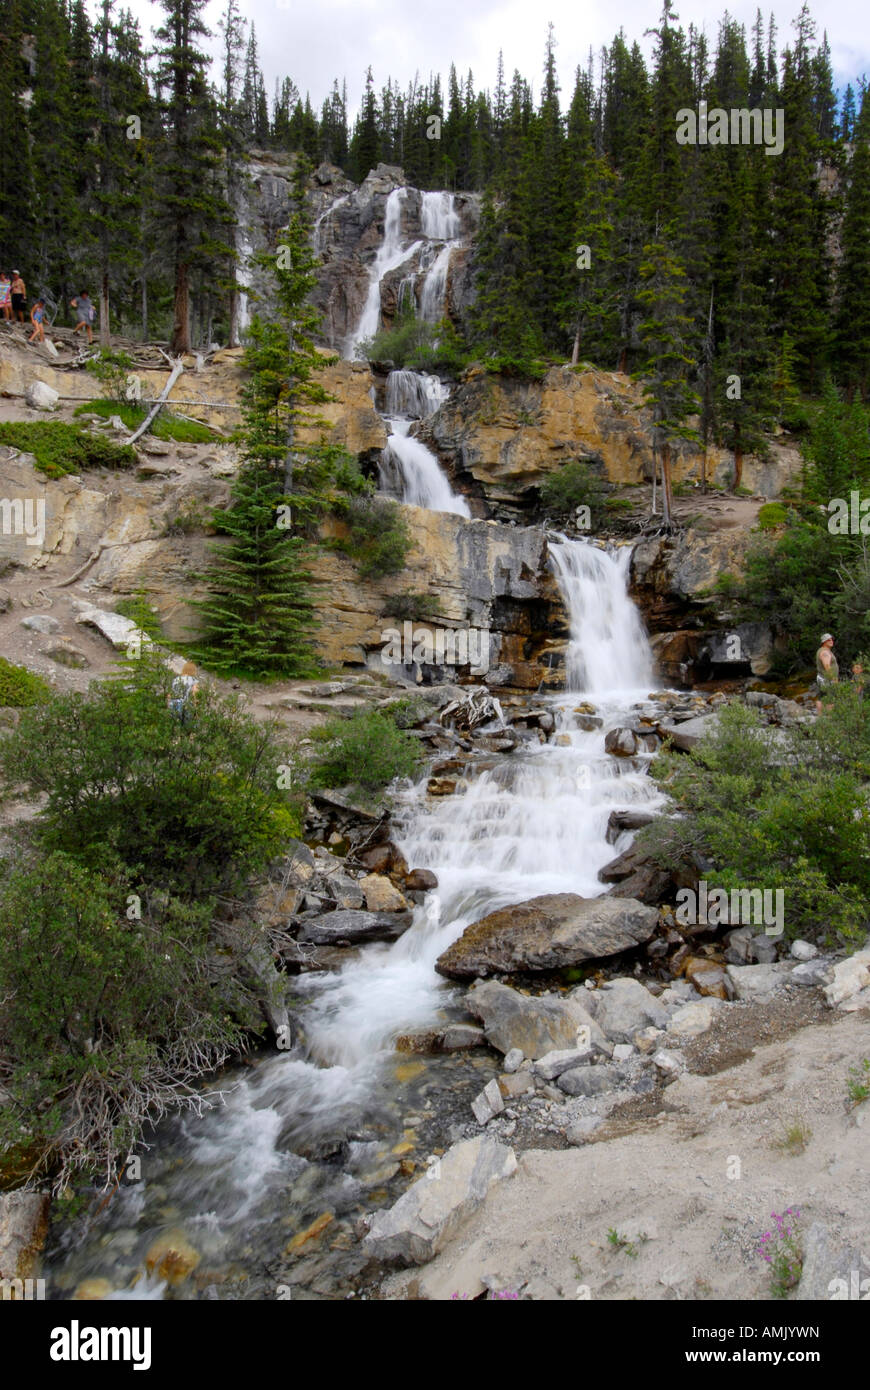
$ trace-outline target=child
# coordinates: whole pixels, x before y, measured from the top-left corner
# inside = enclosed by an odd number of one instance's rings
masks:
[[[12,317],[11,298],[11,283],[9,278],[5,271],[0,273],[0,313],[5,321],[10,321]]]
[[[189,661],[183,665],[181,673],[172,683],[170,696],[168,702],[171,713],[183,726],[187,726],[193,721],[195,704],[199,689],[196,667],[193,662]]]
[[[78,296],[71,301],[71,306],[77,310],[77,322],[72,334],[76,334],[81,327],[86,329],[89,343],[93,343],[92,323],[95,316],[95,309],[86,291],[81,291]]]
[[[43,324],[45,308],[43,299],[37,299],[31,311],[31,321],[33,325],[33,332],[28,340],[29,344],[35,341],[41,342],[45,342],[44,328]]]

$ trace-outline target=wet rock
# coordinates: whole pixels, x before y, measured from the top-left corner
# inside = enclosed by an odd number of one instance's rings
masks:
[[[621,834],[627,831],[635,831],[650,823],[656,818],[652,812],[637,809],[623,809],[612,811],[609,816],[606,837],[607,843],[614,844]]]
[[[395,1045],[396,1051],[406,1053],[417,1053],[428,1054],[440,1052],[442,1047],[444,1034],[436,1029],[428,1031],[403,1034],[397,1037]]]
[[[0,1278],[25,1279],[33,1277],[39,1255],[44,1243],[48,1227],[50,1200],[46,1194],[20,1190],[0,1194]]]
[[[523,971],[549,971],[616,954],[648,940],[656,930],[657,911],[630,898],[602,897],[588,900],[573,894],[550,894],[493,912],[472,924],[436,961],[436,970],[449,978],[462,979]]]
[[[442,1043],[444,1051],[454,1051],[468,1049],[484,1045],[486,1041],[484,1031],[480,1028],[472,1025],[462,1024],[452,1024],[444,1031]]]
[[[496,1079],[492,1079],[471,1103],[472,1111],[478,1123],[482,1125],[486,1124],[496,1115],[502,1112],[504,1108],[503,1096]]]
[[[594,1010],[596,1020],[610,1042],[632,1043],[637,1033],[649,1026],[665,1028],[669,1020],[668,1013],[639,981],[625,976],[608,982],[595,995],[596,1004]]]
[[[580,1067],[564,1071],[557,1079],[559,1089],[572,1096],[594,1096],[616,1088],[619,1083],[618,1074],[614,1068],[606,1064]]]
[[[713,996],[723,1000],[727,998],[724,967],[717,962],[704,957],[690,957],[684,967],[684,972],[688,980],[702,996]]]
[[[465,1003],[470,1012],[482,1020],[487,1041],[505,1055],[515,1049],[521,1050],[525,1058],[540,1058],[551,1052],[576,1048],[578,1029],[585,1027],[592,1030],[596,1024],[580,1002],[571,997],[548,995],[533,997],[521,994],[495,980],[478,984],[468,992]]]
[[[182,1230],[174,1228],[160,1234],[148,1249],[145,1259],[146,1268],[149,1274],[156,1273],[158,1277],[165,1279],[172,1287],[182,1283],[196,1268],[201,1260],[201,1255],[192,1245]]]
[[[835,1007],[850,999],[870,985],[870,947],[854,954],[845,960],[837,962],[833,967],[830,976],[830,982],[824,990],[825,1000],[829,1007]]]
[[[359,886],[364,896],[367,910],[372,913],[393,913],[407,910],[408,904],[401,892],[383,875],[369,874],[360,881]]]
[[[405,887],[412,892],[425,892],[437,889],[438,885],[437,876],[430,870],[418,868],[410,871],[405,878]]]
[[[363,1252],[376,1259],[407,1264],[421,1264],[431,1259],[484,1201],[492,1184],[510,1176],[518,1166],[513,1150],[484,1135],[454,1145],[426,1175],[411,1186],[390,1209],[375,1214],[363,1242]]]
[[[622,727],[617,727],[608,731],[605,738],[605,752],[618,757],[634,757],[638,751],[639,745],[637,737],[632,730]]]
[[[341,941],[354,942],[374,940],[380,941],[393,940],[402,934],[411,924],[412,914],[395,912],[386,913],[352,910],[335,910],[305,922],[299,936],[299,940],[319,945],[330,945]]]
[[[74,1301],[102,1301],[115,1291],[111,1281],[104,1277],[92,1276],[81,1281],[76,1287],[72,1297]]]
[[[430,796],[444,796],[453,795],[456,791],[457,784],[456,779],[445,777],[430,777],[427,784],[427,791]]]

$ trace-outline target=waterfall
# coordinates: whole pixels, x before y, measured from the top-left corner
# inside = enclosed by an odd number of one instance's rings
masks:
[[[330,204],[317,218],[313,230],[313,246],[315,251],[319,253],[324,249],[327,234],[332,216],[338,209],[349,201],[350,195],[346,193]]]
[[[421,419],[433,413],[449,397],[449,390],[436,375],[402,369],[390,371],[387,380],[385,394],[386,413],[388,417],[398,416]]]
[[[394,944],[369,944],[334,972],[302,975],[293,981],[307,1054],[263,1054],[253,1068],[234,1068],[217,1081],[227,1100],[218,1110],[162,1124],[148,1153],[147,1180],[120,1191],[79,1247],[63,1252],[50,1274],[63,1277],[65,1291],[87,1276],[108,1277],[122,1289],[144,1264],[145,1252],[168,1220],[185,1228],[208,1268],[244,1267],[278,1261],[292,1229],[301,1229],[322,1211],[358,1211],[362,1197],[355,1164],[388,1161],[409,1107],[407,1084],[396,1081],[395,1038],[405,1031],[443,1025],[445,1008],[461,1006],[463,992],[434,973],[436,959],[470,924],[489,912],[546,893],[602,894],[597,872],[629,841],[606,842],[610,811],[632,805],[653,808],[663,800],[644,770],[650,758],[616,759],[604,753],[605,731],[626,719],[626,687],[646,680],[650,657],[642,627],[626,591],[629,550],[603,551],[587,543],[561,539],[549,548],[571,621],[572,645],[569,686],[585,681],[604,726],[589,732],[578,727],[575,693],[544,697],[556,716],[560,740],[524,743],[487,771],[467,771],[461,795],[430,798],[424,780],[397,793],[392,833],[409,866],[432,869],[439,883],[415,909],[413,924]],[[293,1151],[311,1143],[334,1156],[322,1163]],[[161,1285],[148,1286],[147,1297],[161,1297]]]
[[[446,290],[450,256],[457,242],[451,241],[443,246],[426,275],[422,289],[420,311],[422,319],[429,323],[438,322],[444,315]]]
[[[435,455],[417,439],[409,436],[411,421],[395,417],[388,420],[393,430],[381,455],[379,471],[381,488],[407,504],[441,512],[450,512],[468,519],[471,515],[467,502],[461,495],[454,493]]]
[[[421,244],[418,239],[410,247],[404,248],[401,228],[402,208],[408,191],[403,187],[391,191],[386,202],[384,237],[369,273],[370,277],[367,297],[361,317],[356,329],[347,338],[344,356],[351,359],[355,358],[360,343],[376,334],[380,328],[381,316],[381,285],[385,276],[400,266],[414,254]]]
[[[555,574],[563,593],[570,618],[570,640],[566,655],[566,687],[590,694],[647,688],[652,680],[652,658],[640,615],[626,592],[631,555],[629,545],[606,551],[585,540],[550,541],[549,551]]]
[[[424,236],[429,240],[444,241],[457,239],[460,228],[460,218],[455,209],[455,199],[452,193],[442,191],[438,192],[424,192],[422,196],[421,215],[421,224]]]

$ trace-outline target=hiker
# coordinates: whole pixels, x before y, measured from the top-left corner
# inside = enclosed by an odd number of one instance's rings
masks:
[[[833,653],[834,639],[833,635],[829,633],[823,633],[820,640],[820,646],[816,654],[817,685],[818,697],[822,696],[825,690],[838,684],[839,678],[839,668],[837,660]],[[817,698],[815,706],[816,714],[821,714],[822,708],[821,698]]]
[[[29,344],[35,341],[41,342],[45,341],[44,327],[43,323],[45,310],[45,303],[43,299],[37,299],[35,302],[31,311],[31,321],[33,325],[33,331],[28,340]]]
[[[851,670],[853,683],[860,698],[864,699],[867,681],[867,675],[865,659],[861,654],[852,665]]]
[[[12,274],[11,291],[12,317],[22,324],[25,324],[26,294],[26,287],[19,270],[13,270]]]
[[[74,336],[82,328],[86,329],[89,343],[93,342],[92,324],[95,317],[95,309],[86,291],[80,291],[78,296],[72,299],[70,303],[77,313],[77,322],[73,332]]]
[[[184,664],[181,672],[172,683],[170,697],[168,702],[171,713],[184,727],[193,722],[195,701],[200,688],[195,664],[189,661]]]
[[[12,317],[11,294],[11,282],[9,277],[5,271],[0,272],[0,313],[4,321],[10,321]]]

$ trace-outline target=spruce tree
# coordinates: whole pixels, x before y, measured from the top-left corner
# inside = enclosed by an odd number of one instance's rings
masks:
[[[851,397],[857,392],[866,400],[870,391],[870,232],[870,95],[865,87],[853,139],[853,152],[846,170],[847,188],[845,210],[840,240],[842,255],[838,278],[838,308],[835,324],[835,357],[838,377]]]

